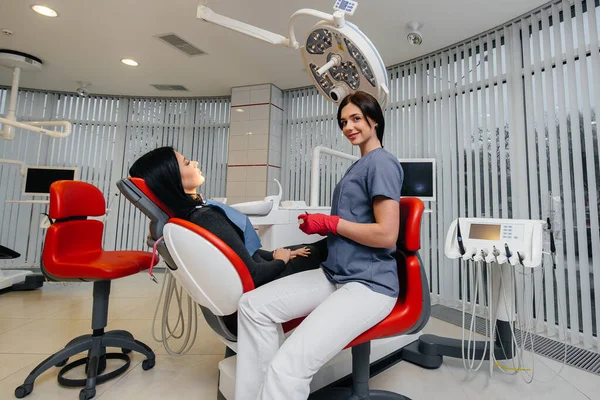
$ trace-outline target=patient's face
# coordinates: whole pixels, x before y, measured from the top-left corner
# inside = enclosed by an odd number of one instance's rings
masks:
[[[205,180],[204,176],[198,167],[198,162],[189,160],[179,153],[175,152],[178,161],[179,167],[181,173],[182,183],[185,192],[189,194],[195,194],[197,189]]]

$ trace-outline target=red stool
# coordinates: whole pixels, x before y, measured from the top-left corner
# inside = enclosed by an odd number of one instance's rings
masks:
[[[15,397],[23,398],[32,392],[35,379],[52,366],[64,366],[58,374],[59,384],[66,386],[85,386],[79,394],[79,399],[89,399],[95,396],[95,386],[119,375],[126,371],[130,363],[128,352],[136,351],[146,356],[142,366],[145,371],[155,366],[155,355],[147,345],[134,339],[131,333],[121,330],[104,332],[107,322],[108,308],[111,280],[135,274],[149,267],[152,259],[152,253],[139,251],[106,251],[102,250],[103,222],[96,220],[88,220],[87,217],[100,216],[105,215],[105,200],[99,189],[88,183],[76,181],[57,181],[50,186],[50,216],[54,221],[47,231],[44,244],[41,267],[44,274],[49,280],[60,281],[94,282],[93,297],[92,334],[84,335],[71,340],[63,349],[44,360],[29,374],[24,383],[15,390]],[[87,379],[68,379],[63,377],[64,372],[85,364]],[[104,374],[107,359],[121,359],[126,363],[114,371]],[[83,351],[88,351],[87,357],[65,365],[69,358]],[[106,352],[107,347],[121,348],[123,354]]]
[[[430,314],[430,307],[429,290],[426,277],[422,272],[422,267],[418,252],[420,248],[420,233],[421,219],[424,208],[424,204],[420,199],[407,197],[400,200],[400,229],[395,257],[397,261],[400,286],[400,295],[394,308],[386,318],[353,340],[346,348],[352,347],[352,388],[326,388],[319,391],[310,396],[309,400],[373,399],[382,400],[410,400],[409,398],[393,392],[369,389],[369,361],[371,340],[399,335],[416,333],[426,325]]]

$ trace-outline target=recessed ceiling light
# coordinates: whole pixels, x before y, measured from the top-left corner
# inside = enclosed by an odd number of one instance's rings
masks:
[[[121,59],[121,62],[126,65],[130,66],[134,66],[134,67],[139,65],[139,63],[132,59]]]
[[[252,135],[254,133],[250,132],[247,132],[248,135]]]
[[[240,108],[238,108],[237,107],[236,112],[240,112],[240,113],[244,112],[244,109]]]
[[[58,13],[54,10],[48,7],[41,5],[32,5],[31,8],[36,12],[44,16],[49,17],[57,17]]]

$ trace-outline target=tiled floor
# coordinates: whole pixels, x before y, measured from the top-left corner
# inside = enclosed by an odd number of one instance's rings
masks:
[[[224,346],[201,317],[195,345],[187,355],[176,357],[168,355],[163,346],[152,339],[151,323],[160,288],[149,280],[146,273],[114,282],[111,291],[108,329],[126,329],[155,350],[157,357],[156,365],[150,372],[141,369],[142,356],[134,355],[128,372],[116,379],[97,386],[97,399],[217,399],[217,364],[223,358]],[[0,295],[0,400],[13,398],[14,389],[20,385],[34,366],[49,355],[61,348],[73,337],[90,332],[92,285],[88,283],[67,285],[46,283],[42,289],[30,292],[11,292]],[[466,373],[461,360],[445,359],[443,366],[436,370],[426,370],[405,362],[401,362],[371,380],[371,387],[397,391],[415,400],[442,399],[600,399],[599,377],[570,367],[565,367],[560,376],[554,377],[562,364],[536,356],[534,382],[528,385],[520,375],[504,375],[496,368],[493,377],[489,378],[486,362],[478,373]],[[36,381],[34,392],[26,399],[78,399],[79,389],[61,388],[56,381],[57,368],[43,374]],[[460,337],[460,328],[432,318],[425,331],[445,336]]]

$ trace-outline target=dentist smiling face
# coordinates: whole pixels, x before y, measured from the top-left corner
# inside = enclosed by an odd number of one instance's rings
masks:
[[[375,106],[373,100],[367,97],[366,93],[361,92],[357,92],[342,101],[338,114],[338,124],[343,133],[350,141],[354,145],[359,146],[362,156],[375,149],[382,147],[381,141],[383,137],[384,123],[383,114],[380,108]]]

